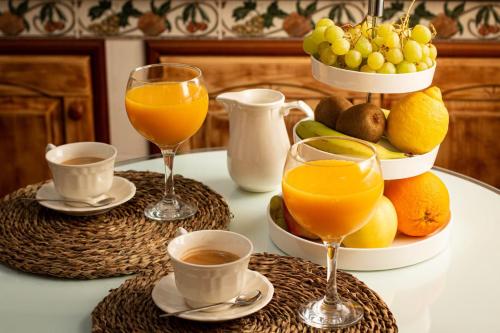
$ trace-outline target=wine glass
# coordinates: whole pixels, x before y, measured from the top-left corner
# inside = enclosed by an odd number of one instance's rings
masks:
[[[149,205],[145,210],[145,215],[153,220],[169,221],[187,218],[195,214],[197,210],[197,206],[184,201],[175,194],[175,190],[173,174],[173,165],[175,154],[180,144],[196,133],[205,120],[208,109],[208,94],[203,82],[201,70],[193,66],[183,64],[163,63],[139,67],[131,72],[128,80],[125,101],[128,118],[135,129],[145,138],[160,148],[165,164],[165,187],[163,196],[159,202]]]
[[[306,230],[320,237],[327,249],[327,279],[326,296],[302,305],[299,310],[300,317],[308,325],[319,328],[337,328],[349,326],[360,320],[363,315],[362,307],[354,301],[342,298],[337,294],[336,275],[336,265],[338,249],[344,237],[360,229],[367,223],[383,193],[384,184],[378,159],[374,147],[359,140],[349,138],[325,136],[306,139],[298,142],[291,146],[286,160],[282,184],[284,202],[294,219]]]

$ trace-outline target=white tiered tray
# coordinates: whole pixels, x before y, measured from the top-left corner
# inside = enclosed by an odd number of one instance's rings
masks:
[[[364,271],[386,270],[413,265],[431,258],[442,252],[447,246],[449,242],[452,221],[450,221],[447,226],[431,235],[424,237],[411,237],[398,234],[392,245],[386,248],[349,248],[341,247],[339,252],[338,267],[343,270]],[[275,245],[288,255],[302,258],[324,266],[326,262],[326,249],[322,243],[305,239],[294,235],[276,225],[271,216],[268,208],[267,213],[269,233],[271,239]]]
[[[392,159],[380,160],[381,167],[384,180],[402,179],[416,176],[431,170],[433,166],[439,150],[439,145],[428,153],[420,155],[415,155],[410,157],[399,159]],[[293,139],[295,143],[302,139],[296,134],[296,128],[301,121],[311,120],[309,117],[296,123],[293,128]]]
[[[342,89],[360,92],[375,93],[403,93],[412,92],[424,89],[431,85],[436,67],[435,65],[427,70],[413,73],[393,74],[388,74],[368,73],[342,69],[324,64],[315,58],[311,56],[312,74],[315,79],[326,84]]]

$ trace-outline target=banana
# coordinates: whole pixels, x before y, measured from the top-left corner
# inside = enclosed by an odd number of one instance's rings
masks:
[[[347,141],[338,141],[327,140],[320,142],[316,142],[313,146],[321,150],[333,153],[342,153],[363,156],[370,156],[371,152],[368,148],[355,142]],[[311,120],[307,120],[299,123],[296,128],[296,132],[301,139],[322,136],[337,136],[339,137],[354,138],[334,130],[316,121]],[[362,140],[360,140],[375,147],[378,157],[383,160],[388,159],[399,159],[409,157],[404,153],[390,150],[380,144],[382,140],[377,143],[373,143]]]
[[[383,112],[386,119],[386,121],[390,113],[390,110],[382,108],[381,109],[382,113]]]

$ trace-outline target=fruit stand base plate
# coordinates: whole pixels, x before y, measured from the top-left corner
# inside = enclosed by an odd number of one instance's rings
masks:
[[[413,265],[431,258],[445,250],[449,243],[452,222],[451,220],[445,228],[431,235],[424,237],[411,237],[398,234],[392,245],[386,248],[349,248],[341,247],[339,253],[338,265],[339,269],[357,271],[371,271],[393,269]],[[326,264],[326,251],[322,243],[309,240],[296,236],[276,225],[271,216],[268,207],[267,214],[269,233],[270,237],[274,244],[284,252],[289,255],[302,258],[313,262],[322,265]]]

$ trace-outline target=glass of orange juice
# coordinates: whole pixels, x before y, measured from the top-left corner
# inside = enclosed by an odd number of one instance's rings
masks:
[[[339,137],[316,137],[297,142],[290,148],[285,165],[282,186],[284,202],[294,219],[305,229],[321,238],[327,251],[327,279],[326,296],[302,305],[299,310],[300,317],[308,325],[319,328],[337,328],[349,326],[360,320],[363,315],[363,308],[354,301],[340,297],[337,292],[336,277],[336,265],[338,249],[344,237],[360,229],[368,222],[378,201],[382,196],[384,184],[378,159],[374,147],[359,140]]]
[[[127,86],[125,104],[128,117],[134,128],[145,138],[159,147],[162,153],[165,165],[165,186],[163,196],[159,202],[152,204],[145,209],[145,215],[153,220],[169,221],[187,218],[195,214],[197,210],[196,205],[183,200],[175,193],[173,173],[173,165],[175,154],[180,144],[195,134],[203,124],[208,110],[208,94],[203,82],[201,70],[193,66],[181,64],[166,63],[145,66],[137,68],[131,72]]]

